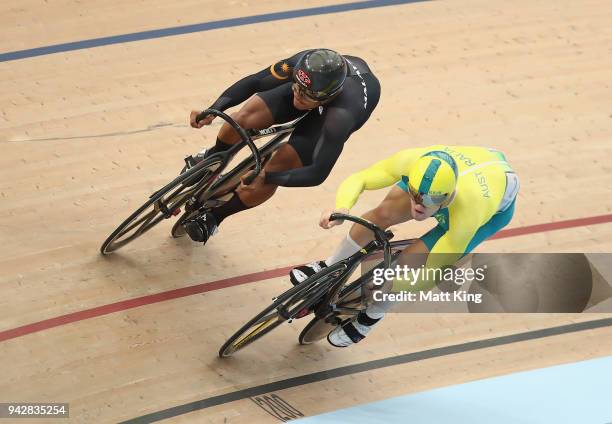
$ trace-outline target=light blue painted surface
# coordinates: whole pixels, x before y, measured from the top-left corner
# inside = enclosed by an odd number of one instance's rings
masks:
[[[357,423],[451,424],[612,424],[612,356],[587,361],[524,372],[437,389],[344,409],[329,413],[297,420],[296,424]],[[406,385],[410,384],[408,375]]]

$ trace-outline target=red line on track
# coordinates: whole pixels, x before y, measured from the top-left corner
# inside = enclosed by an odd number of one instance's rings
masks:
[[[586,226],[605,223],[612,222],[612,214],[605,215],[602,215],[590,217],[554,222],[514,228],[503,230],[491,237],[490,240],[524,235],[536,233],[545,232],[576,227]]]
[[[0,342],[8,340],[55,327],[138,307],[159,302],[250,283],[283,276],[287,274],[293,266],[254,273],[196,285],[132,299],[122,301],[75,312],[0,332]],[[498,239],[571,228],[612,222],[612,214],[603,215],[555,222],[507,229],[496,234],[490,239]]]
[[[240,285],[287,275],[292,268],[292,266],[282,268],[254,273],[196,285],[177,289],[109,304],[64,315],[0,332],[0,342],[32,333],[71,323],[108,314],[168,300],[174,299]]]

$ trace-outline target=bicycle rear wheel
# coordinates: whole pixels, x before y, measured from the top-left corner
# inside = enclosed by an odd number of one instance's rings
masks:
[[[325,319],[314,317],[304,328],[301,332],[298,338],[299,344],[304,345],[312,344],[321,340],[327,336],[341,321],[335,322],[329,322]]]
[[[203,161],[188,171],[182,174],[150,196],[148,200],[117,227],[102,244],[100,251],[104,256],[115,251],[144,234],[160,222],[180,213],[180,209],[194,193],[202,188],[203,184],[209,184],[214,178],[222,164],[222,160],[218,157]]]
[[[371,281],[374,269],[384,267],[384,262],[380,262],[371,269],[353,281],[344,285],[338,295],[336,308],[355,311],[351,313],[331,312],[325,316],[316,316],[304,327],[297,339],[301,345],[308,345],[319,341],[326,337],[331,331],[345,319],[356,314],[363,305],[362,292],[363,286]],[[398,251],[392,254],[392,263],[395,263],[401,251]]]
[[[228,357],[267,334],[284,322],[292,319],[301,311],[312,306],[321,298],[321,294],[327,292],[328,287],[332,285],[335,279],[346,268],[344,264],[339,263],[327,268],[280,295],[273,303],[249,321],[228,339],[218,351],[221,358]]]
[[[324,338],[338,325],[346,318],[350,316],[349,314],[343,314],[335,312],[331,312],[324,317],[318,316],[313,317],[309,323],[304,328],[298,337],[298,344],[305,345],[314,343]],[[352,294],[346,293],[347,298],[337,305],[337,307],[357,310],[362,301],[360,290],[354,289]]]
[[[198,211],[185,211],[174,224],[171,230],[171,234],[173,238],[178,238],[183,237],[186,233],[185,228],[184,230],[183,224],[189,219],[197,215]]]

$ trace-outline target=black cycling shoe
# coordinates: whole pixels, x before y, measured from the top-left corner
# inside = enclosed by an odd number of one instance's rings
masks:
[[[208,239],[218,231],[218,227],[214,215],[207,211],[206,211],[186,221],[183,225],[186,232],[193,241],[206,243]]]

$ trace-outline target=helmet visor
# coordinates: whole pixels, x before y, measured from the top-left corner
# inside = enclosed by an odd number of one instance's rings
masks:
[[[293,83],[293,84],[292,88],[298,92],[299,96],[309,101],[314,102],[319,102],[322,100],[320,100],[315,97],[313,97],[313,93],[309,90],[297,83]]]
[[[432,195],[424,193],[419,193],[418,190],[414,189],[411,184],[408,184],[410,194],[413,199],[419,204],[426,207],[436,207],[440,206],[449,198],[449,194],[436,195]]]
[[[307,88],[302,85],[297,81],[293,83],[301,96],[306,98],[312,101],[319,102],[324,101],[334,96],[341,91],[341,87],[332,92],[320,91],[322,92],[315,91]]]

